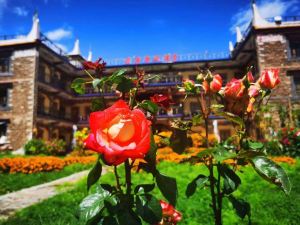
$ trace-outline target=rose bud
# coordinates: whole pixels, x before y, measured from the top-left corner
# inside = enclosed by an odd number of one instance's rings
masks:
[[[201,83],[205,80],[204,79],[205,75],[201,73],[199,73],[196,78],[197,81]]]
[[[203,89],[205,90],[205,93],[210,93],[208,92],[214,93],[218,92],[222,87],[222,77],[218,74],[213,76],[213,80],[209,83],[209,82],[205,80],[202,85],[203,85]]]
[[[254,81],[255,80],[251,71],[250,70],[247,74],[247,80],[250,82],[248,83],[253,83]]]
[[[190,92],[194,91],[195,87],[195,82],[193,80],[185,79],[183,81],[183,85],[184,89],[188,92]]]
[[[258,82],[262,88],[268,89],[272,89],[277,86],[280,82],[279,77],[279,69],[267,69],[269,70],[264,70],[261,75]]]
[[[260,89],[261,88],[257,85],[251,85],[248,90],[248,94],[250,98],[258,96]]]
[[[182,214],[178,211],[170,204],[162,200],[160,200],[160,202],[162,209],[163,218],[161,222],[156,225],[175,225],[180,221],[182,220]]]
[[[154,103],[168,111],[170,109],[170,105],[173,104],[174,104],[172,100],[166,95],[160,94],[155,94],[154,96],[150,97],[150,100]]]
[[[138,109],[130,110],[127,104],[123,100],[119,100],[110,107],[102,111],[94,112],[90,114],[90,126],[91,132],[85,142],[86,147],[94,151],[103,154],[104,161],[109,165],[118,165],[130,158],[133,159],[144,158],[150,147],[150,128],[151,122],[147,120],[143,112]]]
[[[245,87],[242,80],[234,79],[233,79],[225,86],[224,95],[226,99],[231,100],[241,99],[244,95],[245,91]]]

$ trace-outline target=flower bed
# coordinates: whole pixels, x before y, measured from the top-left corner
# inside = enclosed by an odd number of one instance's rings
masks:
[[[29,174],[41,172],[45,172],[62,170],[65,166],[76,163],[85,164],[90,164],[96,162],[96,156],[76,157],[71,156],[63,158],[48,156],[36,156],[34,157],[26,157],[4,158],[0,159],[0,173],[20,173]]]

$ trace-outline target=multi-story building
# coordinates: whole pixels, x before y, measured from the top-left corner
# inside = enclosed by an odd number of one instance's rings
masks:
[[[45,139],[61,138],[71,143],[74,125],[81,127],[88,126],[88,117],[90,110],[90,102],[92,98],[96,98],[100,95],[91,88],[83,95],[77,95],[70,88],[70,84],[75,77],[84,75],[79,68],[81,63],[86,59],[80,55],[79,41],[77,40],[71,53],[66,54],[39,31],[39,19],[35,15],[32,28],[28,35],[19,37],[12,37],[4,36],[0,42],[0,148],[20,149],[32,136]],[[187,118],[195,113],[199,113],[199,106],[195,98],[191,97],[184,100],[184,96],[177,91],[177,85],[181,83],[184,78],[195,79],[198,73],[198,68],[209,65],[215,73],[221,74],[225,81],[244,74],[249,66],[254,66],[256,74],[266,68],[279,68],[282,83],[271,98],[275,101],[279,101],[287,105],[299,103],[300,95],[300,17],[277,17],[265,20],[260,14],[255,4],[253,4],[253,19],[247,30],[242,34],[239,28],[237,28],[237,39],[235,45],[230,42],[229,46],[230,54],[218,58],[218,55],[192,55],[186,58],[175,55],[167,55],[163,57],[155,56],[152,61],[148,56],[143,59],[139,57],[118,60],[117,65],[108,65],[105,71],[107,75],[118,69],[125,68],[131,75],[135,70],[137,65],[139,69],[144,69],[147,73],[159,75],[159,78],[146,84],[145,90],[141,92],[140,97],[145,99],[157,92],[171,95],[175,103],[171,111],[167,113],[161,110],[158,116],[160,125],[172,118]],[[229,136],[231,131],[224,120],[218,120],[221,136]],[[116,99],[116,95],[112,92],[107,91],[104,95],[108,101]],[[91,60],[90,54],[87,60]]]

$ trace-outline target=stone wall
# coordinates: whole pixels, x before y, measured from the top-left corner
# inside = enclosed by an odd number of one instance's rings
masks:
[[[12,75],[6,78],[8,82],[12,82],[12,90],[9,97],[9,102],[10,110],[1,113],[1,117],[9,120],[10,121],[8,125],[7,134],[8,140],[13,150],[16,150],[22,148],[26,142],[32,138],[34,120],[35,94],[35,79],[37,58],[38,54],[35,49],[30,49],[28,50],[18,50],[14,51],[11,60],[11,68]]]
[[[270,68],[280,68],[280,78],[281,82],[279,86],[273,91],[271,98],[271,102],[285,106],[288,111],[288,117],[291,116],[291,109],[294,103],[291,103],[291,98],[294,97],[292,88],[293,78],[288,75],[288,71],[296,70],[300,70],[300,60],[291,60],[289,57],[289,44],[288,40],[284,34],[258,34],[256,38],[256,47],[258,59],[259,71]],[[279,124],[279,119],[277,114],[275,112],[273,119],[274,123]]]

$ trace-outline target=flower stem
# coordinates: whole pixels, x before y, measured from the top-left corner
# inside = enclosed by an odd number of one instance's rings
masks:
[[[117,170],[117,166],[114,166],[114,173],[116,178],[117,188],[119,191],[122,191],[120,184],[118,172]]]
[[[131,184],[132,186],[131,179],[131,168],[129,163],[129,159],[128,158],[125,162],[125,168],[126,184],[126,193],[130,200],[131,190]]]
[[[92,80],[96,79],[86,70],[84,70]]]

